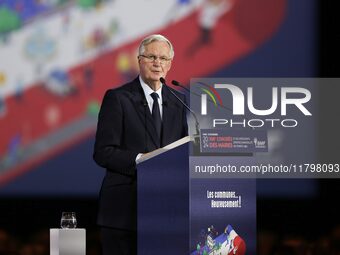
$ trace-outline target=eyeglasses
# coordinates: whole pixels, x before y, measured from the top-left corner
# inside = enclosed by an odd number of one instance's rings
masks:
[[[153,55],[138,55],[141,57],[145,58],[147,62],[153,62],[157,60],[158,59],[160,60],[158,61],[162,64],[164,64],[171,60],[171,58],[168,58],[164,56],[160,56],[160,57]]]

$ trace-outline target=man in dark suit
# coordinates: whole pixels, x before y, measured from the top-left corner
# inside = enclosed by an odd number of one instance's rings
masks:
[[[160,77],[164,78],[171,67],[171,63],[174,56],[173,46],[168,39],[161,35],[151,35],[143,40],[140,45],[138,59],[140,74],[136,79],[116,89],[108,90],[104,97],[99,115],[94,153],[94,161],[107,170],[101,187],[99,204],[98,223],[101,227],[101,235],[103,255],[128,254],[137,254],[137,240],[136,236],[137,220],[137,177],[136,162],[146,153],[171,143],[187,135],[186,109],[174,95],[170,93],[170,88],[160,82]],[[184,96],[176,91],[172,91],[184,101]]]

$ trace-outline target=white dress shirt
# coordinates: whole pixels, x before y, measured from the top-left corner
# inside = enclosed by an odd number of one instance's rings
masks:
[[[145,97],[147,101],[149,108],[151,114],[152,112],[153,102],[154,102],[153,98],[151,96],[152,93],[155,92],[159,95],[158,100],[160,112],[161,119],[163,110],[162,112],[163,107],[162,103],[163,103],[162,97],[162,93],[161,93],[163,84],[162,86],[162,83],[160,87],[157,91],[152,90],[142,79],[139,75],[139,79],[144,92]]]

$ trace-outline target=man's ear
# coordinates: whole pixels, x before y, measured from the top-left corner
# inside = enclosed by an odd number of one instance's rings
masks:
[[[172,61],[171,61],[168,66],[168,71],[170,71],[172,65]]]

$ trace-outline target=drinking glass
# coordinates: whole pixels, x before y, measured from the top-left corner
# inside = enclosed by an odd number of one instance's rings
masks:
[[[75,212],[62,212],[61,223],[61,228],[64,229],[69,229],[76,228],[77,224],[76,216]]]

